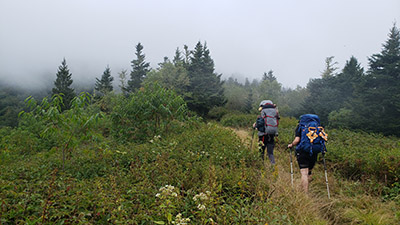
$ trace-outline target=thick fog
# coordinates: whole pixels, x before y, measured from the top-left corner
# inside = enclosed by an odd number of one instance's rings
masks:
[[[108,64],[117,83],[119,81],[117,73],[124,69],[131,70],[130,62],[135,58],[135,45],[139,42],[143,43],[145,56],[152,68],[156,68],[166,55],[172,60],[177,46],[183,51],[183,45],[188,45],[191,50],[198,41],[206,42],[215,63],[216,72],[222,73],[224,78],[233,76],[241,80],[247,77],[251,80],[261,78],[263,73],[272,70],[280,83],[287,87],[305,86],[310,79],[319,77],[324,68],[325,57],[334,56],[340,69],[352,55],[356,57],[364,68],[368,67],[367,57],[379,52],[394,22],[399,26],[400,16],[400,0],[326,0],[306,0],[302,1],[292,0],[275,1],[269,0],[205,0],[201,1],[181,0],[162,1],[150,0],[14,0],[0,0],[0,81],[20,84],[26,87],[42,87],[53,84],[58,67],[65,56],[75,83],[94,83],[96,77],[100,77]]]

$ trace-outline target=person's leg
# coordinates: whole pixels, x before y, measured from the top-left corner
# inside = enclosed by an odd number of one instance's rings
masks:
[[[309,169],[308,176],[308,180],[309,182],[312,181],[312,170],[315,165],[315,164],[317,160],[318,155],[319,154],[315,153],[311,156],[310,155],[310,159],[308,167]]]
[[[309,182],[308,178],[309,176],[309,163],[310,161],[309,154],[308,152],[300,151],[296,151],[296,155],[298,163],[300,169],[301,177],[301,184],[302,188],[306,194],[308,192]]]
[[[274,145],[272,144],[267,144],[267,151],[269,159],[272,165],[276,164],[275,163],[274,154],[273,156]]]
[[[266,143],[267,151],[269,159],[272,165],[275,165],[275,161],[273,153],[275,144],[274,139],[274,135],[267,135],[268,139]]]
[[[301,177],[301,184],[303,189],[305,193],[308,193],[308,187],[309,182],[308,177],[309,169],[307,168],[302,168],[304,169],[300,169]]]

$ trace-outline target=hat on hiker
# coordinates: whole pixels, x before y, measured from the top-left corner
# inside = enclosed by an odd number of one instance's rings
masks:
[[[273,102],[270,100],[264,100],[260,102],[259,106],[268,105],[273,105]]]

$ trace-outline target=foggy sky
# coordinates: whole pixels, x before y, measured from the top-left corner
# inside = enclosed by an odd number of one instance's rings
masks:
[[[115,79],[114,83],[120,82],[117,73],[124,69],[131,70],[131,62],[135,57],[135,45],[140,41],[144,47],[143,51],[152,68],[156,68],[166,55],[172,60],[177,46],[183,51],[183,45],[188,45],[191,50],[198,41],[206,42],[214,62],[217,73],[222,73],[224,78],[231,76],[238,78],[260,79],[263,73],[272,70],[280,83],[285,87],[305,86],[310,78],[318,78],[323,70],[325,57],[334,56],[341,70],[352,55],[356,57],[364,68],[368,67],[368,57],[380,51],[394,22],[400,23],[400,0],[267,0],[169,0],[0,0],[0,80],[15,83],[22,83],[29,87],[36,86],[53,85],[58,67],[65,56],[74,82],[94,83],[97,76],[99,79],[108,64]]]

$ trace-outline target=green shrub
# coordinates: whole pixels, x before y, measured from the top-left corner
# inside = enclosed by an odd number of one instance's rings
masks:
[[[257,115],[247,114],[226,114],[226,115],[222,117],[221,122],[222,125],[237,128],[241,128],[252,127],[252,126],[255,121],[257,117]]]
[[[343,108],[338,111],[333,111],[328,115],[329,126],[333,128],[342,128],[347,129],[352,127],[352,121],[354,113],[349,109],[348,109]]]
[[[111,115],[112,121],[112,132],[117,139],[123,141],[131,141],[142,142],[157,134],[168,132],[172,120],[184,121],[187,116],[187,107],[183,99],[174,92],[163,88],[157,84],[154,85],[149,85],[132,94],[129,98],[119,97],[118,101]]]
[[[208,113],[207,117],[214,120],[219,121],[220,121],[223,116],[229,113],[231,113],[231,110],[226,109],[228,108],[222,107],[215,107],[211,109]]]
[[[339,171],[347,177],[355,179],[375,179],[388,184],[392,184],[400,179],[400,146],[397,138],[391,137],[384,137],[383,135],[363,133],[364,132],[355,132],[347,130],[340,130],[332,129],[328,131],[328,141],[327,148],[328,150],[327,159],[335,163],[336,167],[341,169]]]

